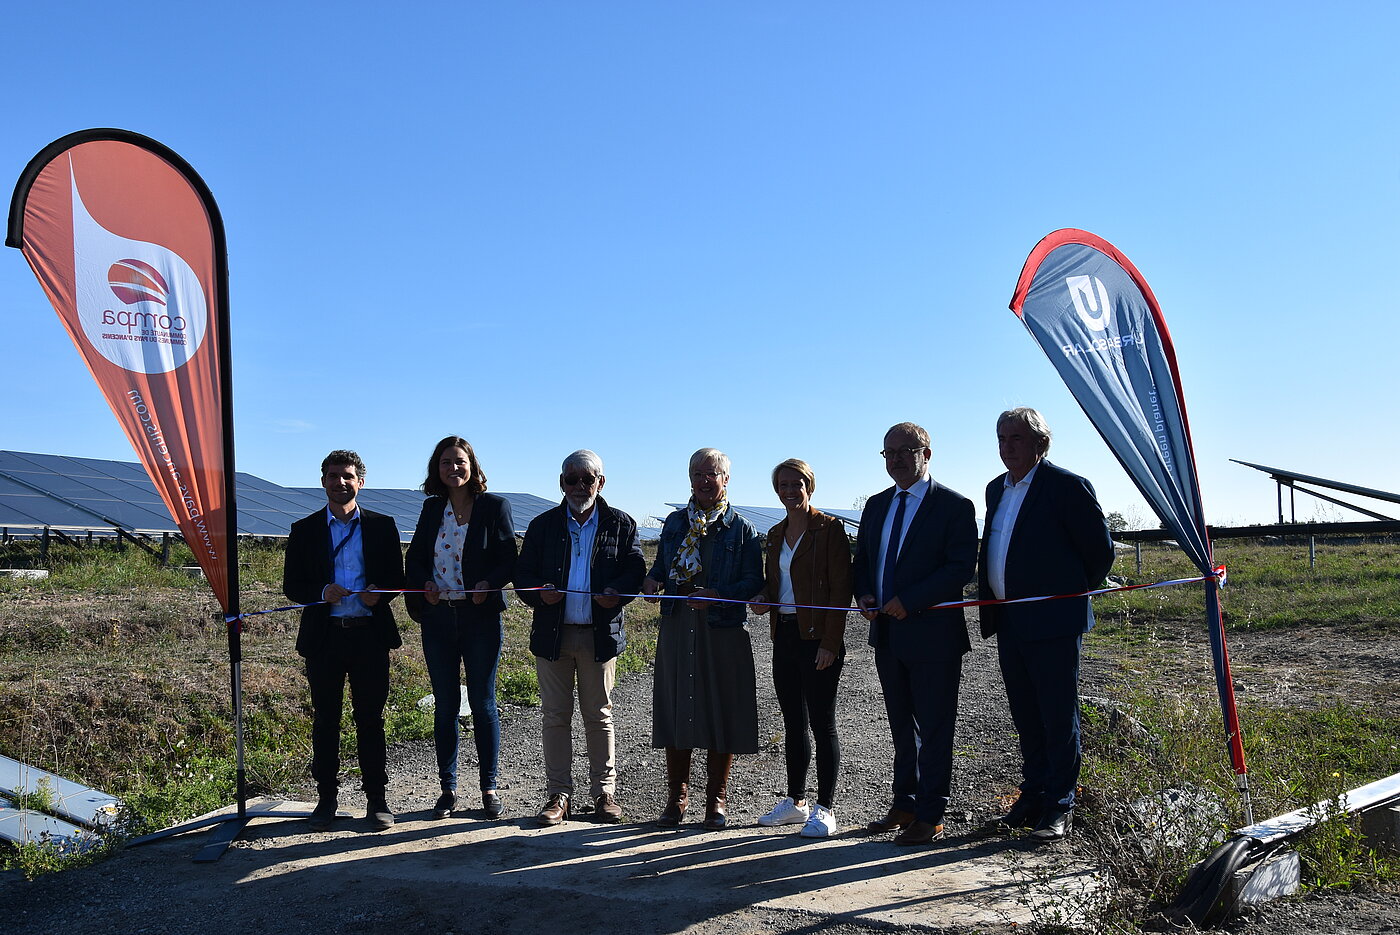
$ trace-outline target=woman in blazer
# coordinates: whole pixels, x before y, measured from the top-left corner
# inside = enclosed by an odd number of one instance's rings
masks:
[[[802,837],[826,837],[835,833],[834,794],[839,769],[840,749],[835,716],[836,693],[845,653],[843,640],[846,621],[845,610],[816,610],[801,606],[848,607],[852,598],[850,546],[842,521],[814,509],[809,501],[816,484],[812,468],[800,459],[787,459],[773,470],[772,483],[788,515],[768,532],[764,590],[753,598],[752,611],[769,614],[773,651],[773,680],[783,719],[789,794],[758,820],[762,826],[802,824]],[[815,803],[808,805],[806,787],[811,751],[809,728],[816,741],[818,792]]]
[[[456,806],[460,695],[459,680],[464,672],[477,753],[483,808],[489,817],[498,817],[505,810],[496,789],[500,740],[496,690],[497,669],[502,646],[504,599],[500,589],[513,579],[517,552],[511,510],[505,499],[486,493],[486,478],[468,441],[451,435],[435,445],[422,487],[427,496],[406,557],[406,579],[410,588],[423,588],[423,595],[406,594],[408,613],[421,624],[424,653],[435,701],[434,734],[441,792],[432,811],[435,818],[447,818]]]

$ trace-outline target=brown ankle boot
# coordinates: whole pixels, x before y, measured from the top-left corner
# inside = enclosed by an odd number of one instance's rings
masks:
[[[683,750],[667,747],[666,752],[666,761],[668,788],[668,796],[666,805],[656,824],[661,827],[677,827],[683,820],[688,803],[688,785],[691,769],[692,750],[687,749]]]
[[[703,824],[706,829],[719,830],[727,826],[726,808],[727,785],[734,759],[734,755],[707,751],[707,793],[706,816]]]

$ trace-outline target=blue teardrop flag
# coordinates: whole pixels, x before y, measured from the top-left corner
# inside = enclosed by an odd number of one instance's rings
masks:
[[[1063,228],[1041,239],[1027,259],[1010,305],[1063,377],[1065,383],[1152,508],[1206,578],[1205,587],[1206,611],[1219,698],[1225,725],[1229,755],[1249,812],[1246,769],[1218,595],[1219,582],[1202,508],[1194,456],[1174,348],[1156,298],[1138,269],[1113,245],[1089,232]]]

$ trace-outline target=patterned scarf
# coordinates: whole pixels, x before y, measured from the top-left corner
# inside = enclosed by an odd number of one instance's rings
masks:
[[[707,512],[699,509],[692,498],[687,504],[687,513],[690,520],[690,525],[681,547],[672,564],[670,571],[671,576],[678,584],[685,584],[700,574],[702,570],[700,550],[700,543],[709,526],[719,520],[728,510],[727,497],[722,497],[713,509]]]

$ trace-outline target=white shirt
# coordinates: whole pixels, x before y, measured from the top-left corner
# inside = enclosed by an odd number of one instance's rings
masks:
[[[1012,484],[1009,472],[1003,477],[1004,491],[994,515],[988,518],[986,532],[988,542],[988,578],[994,596],[999,599],[1006,599],[1005,579],[1006,559],[1010,541],[1019,512],[1039,465],[1038,463],[1018,482]]]
[[[462,556],[469,524],[458,524],[453,506],[449,500],[445,505],[438,537],[434,550],[434,581],[440,591],[449,592],[447,596],[452,599],[463,598],[468,585],[462,579]]]
[[[796,544],[790,546],[784,538],[779,557],[779,589],[780,613],[791,614],[796,612],[796,600],[791,577],[791,562],[796,548]],[[800,544],[802,536],[798,536],[798,544]]]
[[[924,498],[931,490],[931,479],[927,475],[911,484],[906,492],[905,505],[899,541],[895,546],[896,560],[915,516]],[[878,592],[882,590],[884,569],[895,515],[898,511],[901,491],[896,486],[881,532],[881,545],[878,558],[875,584]],[[878,603],[882,607],[893,595],[877,594]]]

